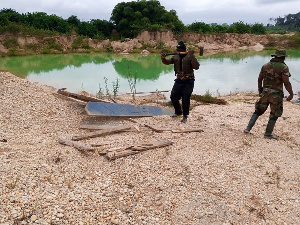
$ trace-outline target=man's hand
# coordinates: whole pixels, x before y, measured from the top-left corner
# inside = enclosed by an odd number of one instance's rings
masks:
[[[291,96],[291,94],[285,99],[288,101],[292,100],[293,98],[293,93]]]
[[[166,54],[165,53],[161,53],[161,59],[165,59],[166,58]]]

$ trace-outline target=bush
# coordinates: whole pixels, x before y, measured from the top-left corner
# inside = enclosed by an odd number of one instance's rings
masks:
[[[19,45],[16,38],[11,38],[13,39],[6,39],[3,44],[3,46],[7,48],[7,49],[14,48],[18,48],[19,46]]]

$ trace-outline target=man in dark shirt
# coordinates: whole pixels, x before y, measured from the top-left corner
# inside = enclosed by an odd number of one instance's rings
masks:
[[[182,118],[181,122],[185,123],[187,122],[187,118],[189,114],[190,102],[190,98],[193,91],[195,78],[194,74],[194,70],[198,70],[200,65],[194,55],[194,51],[192,50],[186,52],[186,48],[185,44],[181,41],[179,41],[177,46],[177,50],[178,54],[174,55],[170,59],[166,59],[166,54],[162,53],[161,56],[162,63],[166,65],[174,64],[174,69],[176,78],[172,89],[170,98],[174,107],[175,111],[174,118],[183,114],[183,118]],[[179,101],[179,100],[182,99],[182,108]]]

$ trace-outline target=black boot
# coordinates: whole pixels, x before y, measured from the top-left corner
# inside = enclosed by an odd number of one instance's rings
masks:
[[[270,116],[266,129],[264,136],[267,138],[274,139],[278,139],[278,137],[272,134],[275,124],[278,118],[279,117],[276,117],[272,115],[273,116]]]
[[[181,121],[182,123],[186,123],[187,121],[187,115],[183,115],[183,117]]]
[[[258,114],[254,113],[253,113],[252,117],[251,117],[249,122],[248,125],[244,131],[245,133],[249,133],[252,128],[254,125],[259,116]]]

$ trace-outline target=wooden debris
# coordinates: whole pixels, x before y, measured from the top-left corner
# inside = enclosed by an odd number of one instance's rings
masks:
[[[155,128],[155,127],[145,124],[143,125],[146,127],[147,127],[156,132],[160,132],[159,133],[163,132],[163,130]]]
[[[116,148],[110,149],[104,152],[101,153],[106,155],[106,156],[109,160],[113,160],[118,158],[127,156],[139,153],[139,152],[144,151],[151,149],[165,147],[170,145],[173,144],[171,141],[167,140],[162,140],[158,141],[155,141],[147,143],[145,143],[137,145],[130,146],[126,148]]]
[[[90,145],[93,147],[102,147],[100,146],[111,144],[111,142],[109,141],[105,141],[107,142],[95,143]]]
[[[130,126],[125,126],[125,125],[123,126],[112,128],[107,129],[93,132],[91,132],[87,134],[80,135],[72,137],[72,140],[75,141],[91,138],[102,136],[114,133],[116,133],[120,132],[125,131],[131,128]]]
[[[126,118],[127,120],[133,122],[134,123],[138,123],[139,124],[137,121],[131,118]]]
[[[151,94],[158,93],[156,94],[166,92],[170,92],[170,90],[165,90],[161,91],[157,90],[157,91],[143,92],[133,92],[135,93],[131,92],[127,92],[126,94],[148,94],[149,93]]]
[[[89,123],[91,124],[81,124],[79,128],[82,129],[97,130],[109,129],[112,128],[120,127],[123,125],[113,124],[95,124]]]
[[[110,124],[106,125],[94,124],[83,124],[78,128],[82,129],[95,130],[102,130],[114,128],[120,127],[119,128],[123,125],[115,125],[111,124],[110,126]],[[142,129],[137,126],[137,125],[133,125],[135,126],[129,128],[128,130],[123,130],[126,132],[134,132],[139,131],[137,132],[145,131],[149,131],[149,129]]]
[[[108,101],[104,101],[106,100],[99,99],[88,94],[89,93],[85,93],[79,94],[73,93],[66,91],[66,88],[62,88],[57,91],[58,94],[66,96],[72,99],[74,99],[86,102],[92,101],[95,102],[102,102],[111,103]]]
[[[152,126],[146,124],[142,124],[130,118],[127,119],[132,122],[148,128],[156,132],[160,133],[166,131],[171,131],[173,133],[180,133],[197,132],[204,132],[203,130],[198,128],[192,129],[180,129],[164,128],[160,128]]]
[[[137,125],[134,125],[134,127],[138,132],[142,131],[140,129]]]
[[[171,130],[173,134],[174,133],[181,133],[196,132],[205,132],[201,129],[195,128],[197,129],[177,129]]]
[[[58,138],[58,142],[61,144],[70,146],[75,148],[81,151],[94,151],[95,149],[91,146],[87,144],[83,144],[70,140],[60,138],[59,140]]]

